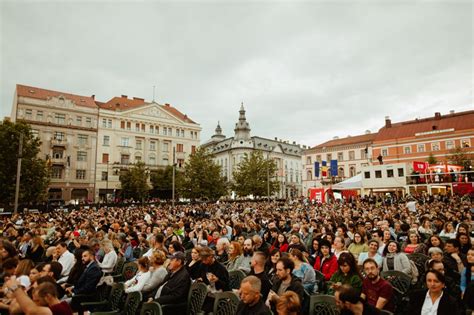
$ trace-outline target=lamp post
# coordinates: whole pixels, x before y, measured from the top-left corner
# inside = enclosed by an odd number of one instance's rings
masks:
[[[107,160],[106,163],[107,161],[106,167],[107,165],[106,172],[107,176],[106,177],[106,192],[105,196],[106,200],[106,208],[108,205],[108,191],[109,175],[109,159],[107,156]]]
[[[270,201],[270,184],[269,182],[270,178],[270,174],[269,170],[270,172],[269,156],[270,152],[268,152],[267,155],[267,199],[269,203]]]
[[[23,137],[23,133],[20,133],[19,144],[18,158],[17,165],[16,185],[15,193],[14,214],[17,214],[18,210],[18,205],[19,193],[20,183],[21,169],[22,159]]]
[[[176,166],[175,159],[175,152],[176,150],[174,146],[173,148],[173,157],[172,174],[172,206],[174,209],[175,205],[175,170]]]

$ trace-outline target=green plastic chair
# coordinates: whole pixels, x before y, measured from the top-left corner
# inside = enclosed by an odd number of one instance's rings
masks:
[[[122,269],[122,273],[119,275],[113,276],[114,280],[114,282],[124,282],[131,279],[136,274],[138,270],[138,266],[137,262],[127,262],[129,263],[125,263]]]
[[[246,275],[243,271],[239,270],[231,270],[233,271],[229,271],[229,286],[231,290],[236,289],[240,289],[240,285],[242,280],[246,277]]]
[[[113,276],[120,275],[121,275],[123,268],[123,267],[125,264],[125,258],[121,256],[119,257],[118,257],[117,261],[114,267],[114,269],[112,273]]]
[[[160,304],[156,302],[151,302],[147,303],[144,303],[141,309],[140,314],[141,315],[161,315],[163,314],[162,309]]]
[[[123,283],[114,283],[111,288],[109,296],[104,300],[96,302],[85,302],[81,303],[81,309],[88,310],[92,312],[103,311],[111,311],[119,309],[121,304],[125,289]]]
[[[408,292],[410,288],[411,284],[411,277],[404,273],[399,271],[391,270],[389,271],[382,271],[380,275],[384,279],[388,281],[401,295],[405,296]]]
[[[190,290],[188,296],[187,311],[186,315],[195,315],[199,313],[200,313],[206,297],[207,295],[207,287],[204,283],[200,282],[195,282],[191,285]]]
[[[124,306],[122,311],[120,308],[111,311],[105,312],[96,312],[90,314],[92,315],[114,315],[118,314],[123,315],[136,315],[137,312],[141,302],[142,298],[141,292],[132,292],[127,294],[127,298],[126,298]]]
[[[213,315],[234,315],[236,312],[239,303],[239,299],[235,293],[231,292],[220,292],[222,293],[217,293],[215,294],[215,298],[213,310]]]
[[[339,310],[336,304],[336,300],[335,300],[334,296],[326,295],[311,295],[310,300],[310,304],[309,315],[339,315]]]

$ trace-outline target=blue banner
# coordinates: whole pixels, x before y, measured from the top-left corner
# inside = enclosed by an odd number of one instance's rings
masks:
[[[331,176],[338,176],[338,161],[336,160],[331,160],[330,163],[331,172]]]
[[[320,167],[319,162],[315,162],[314,165],[314,175],[315,177],[319,177]]]

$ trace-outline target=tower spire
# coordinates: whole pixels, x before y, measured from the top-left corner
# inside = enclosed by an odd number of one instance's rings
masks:
[[[234,133],[235,131],[235,139],[243,140],[247,140],[250,139],[250,130],[251,130],[248,122],[246,121],[245,110],[242,101],[241,106],[239,112],[239,119],[235,126]]]

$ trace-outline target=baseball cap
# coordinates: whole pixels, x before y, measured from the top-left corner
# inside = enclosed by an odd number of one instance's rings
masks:
[[[169,256],[167,257],[171,260],[172,259],[178,259],[184,262],[186,259],[186,257],[184,253],[180,251],[178,251]]]

